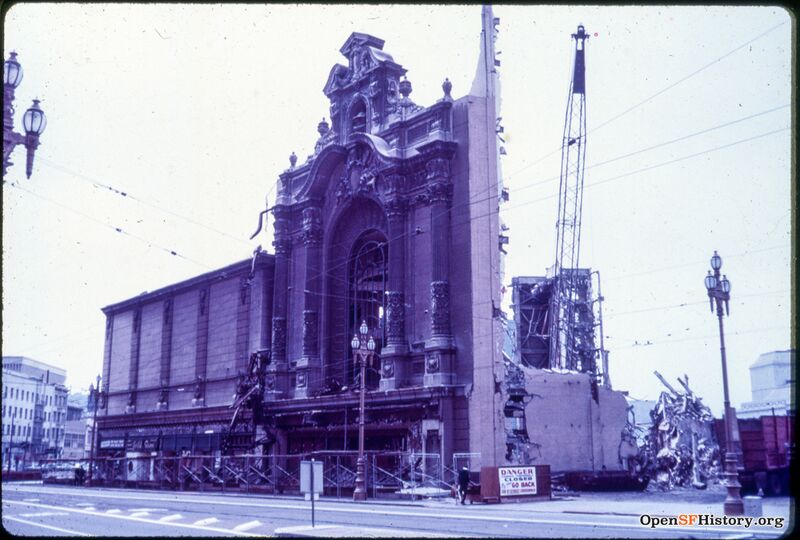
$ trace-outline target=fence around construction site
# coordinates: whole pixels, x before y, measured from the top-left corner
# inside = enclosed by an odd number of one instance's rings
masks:
[[[320,451],[305,454],[281,455],[251,455],[225,456],[191,455],[176,457],[166,457],[142,455],[136,456],[95,458],[91,479],[92,486],[122,487],[194,491],[234,491],[283,494],[299,494],[300,461],[313,459],[323,463],[324,495],[349,498],[355,487],[356,467],[358,451]],[[439,454],[408,452],[369,452],[365,453],[366,482],[370,496],[389,498],[401,494],[413,498],[448,493],[455,482],[456,472],[463,465],[471,466],[480,457],[473,454],[455,454],[451,463],[445,464]],[[82,467],[87,471],[86,480],[90,478],[88,460],[47,460],[42,462],[42,478],[44,483],[75,483],[75,469]]]

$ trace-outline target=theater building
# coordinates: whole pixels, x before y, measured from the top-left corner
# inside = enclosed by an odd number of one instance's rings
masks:
[[[99,416],[100,455],[166,455],[222,451],[238,390],[254,352],[267,359],[262,402],[267,419],[250,436],[250,447],[262,443],[263,451],[284,455],[320,450],[356,450],[358,431],[358,372],[350,342],[363,320],[376,340],[376,364],[367,370],[366,449],[439,453],[448,464],[454,451],[481,453],[483,464],[501,463],[506,452],[501,388],[503,365],[499,311],[501,296],[501,241],[498,215],[501,193],[498,176],[492,39],[485,39],[476,82],[469,94],[454,100],[447,79],[440,99],[427,107],[413,103],[405,69],[385,51],[383,39],[354,32],[339,50],[347,61],[332,68],[323,89],[330,102],[330,122],[320,122],[314,154],[301,164],[292,156],[291,167],[278,176],[278,198],[271,212],[274,251],[103,308],[107,321],[102,388],[107,395]]]

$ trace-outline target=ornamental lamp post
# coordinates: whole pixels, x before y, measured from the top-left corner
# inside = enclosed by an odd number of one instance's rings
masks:
[[[724,420],[726,441],[725,468],[724,476],[726,481],[727,495],[724,504],[724,514],[730,516],[744,515],[743,501],[740,494],[741,485],[738,479],[737,467],[738,461],[734,452],[731,421],[733,417],[730,407],[723,322],[723,303],[725,308],[725,313],[729,316],[729,305],[731,285],[725,274],[720,279],[720,269],[722,265],[722,259],[715,250],[710,262],[713,273],[710,269],[705,279],[705,286],[707,290],[712,314],[716,305],[716,312],[719,324],[720,344],[724,400]]]
[[[39,145],[39,138],[45,129],[47,124],[46,116],[39,106],[40,100],[34,98],[32,106],[23,114],[23,126],[25,135],[17,133],[13,130],[14,124],[13,118],[15,110],[13,104],[15,96],[15,90],[19,85],[23,77],[23,70],[16,58],[17,54],[12,51],[4,64],[3,132],[3,176],[4,182],[8,167],[14,164],[8,159],[14,148],[18,145],[24,145],[27,150],[26,169],[27,178],[31,177],[35,151]]]
[[[357,462],[357,468],[353,501],[366,501],[367,495],[365,475],[364,438],[365,416],[365,393],[366,389],[365,380],[366,363],[371,363],[376,346],[375,341],[369,330],[366,321],[362,321],[359,330],[359,334],[354,334],[351,343],[355,360],[359,367],[360,373],[360,394],[359,417],[359,452]]]

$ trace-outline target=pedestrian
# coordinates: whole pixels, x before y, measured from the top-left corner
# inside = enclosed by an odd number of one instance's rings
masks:
[[[470,482],[470,478],[469,469],[465,466],[459,471],[458,478],[458,487],[460,498],[460,502],[463,506],[465,504],[465,500],[469,486]]]

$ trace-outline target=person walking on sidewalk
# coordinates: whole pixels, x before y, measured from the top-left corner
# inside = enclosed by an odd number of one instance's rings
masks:
[[[463,506],[465,504],[465,500],[470,481],[469,469],[465,466],[459,471],[458,476],[458,489],[460,498],[460,502]]]

